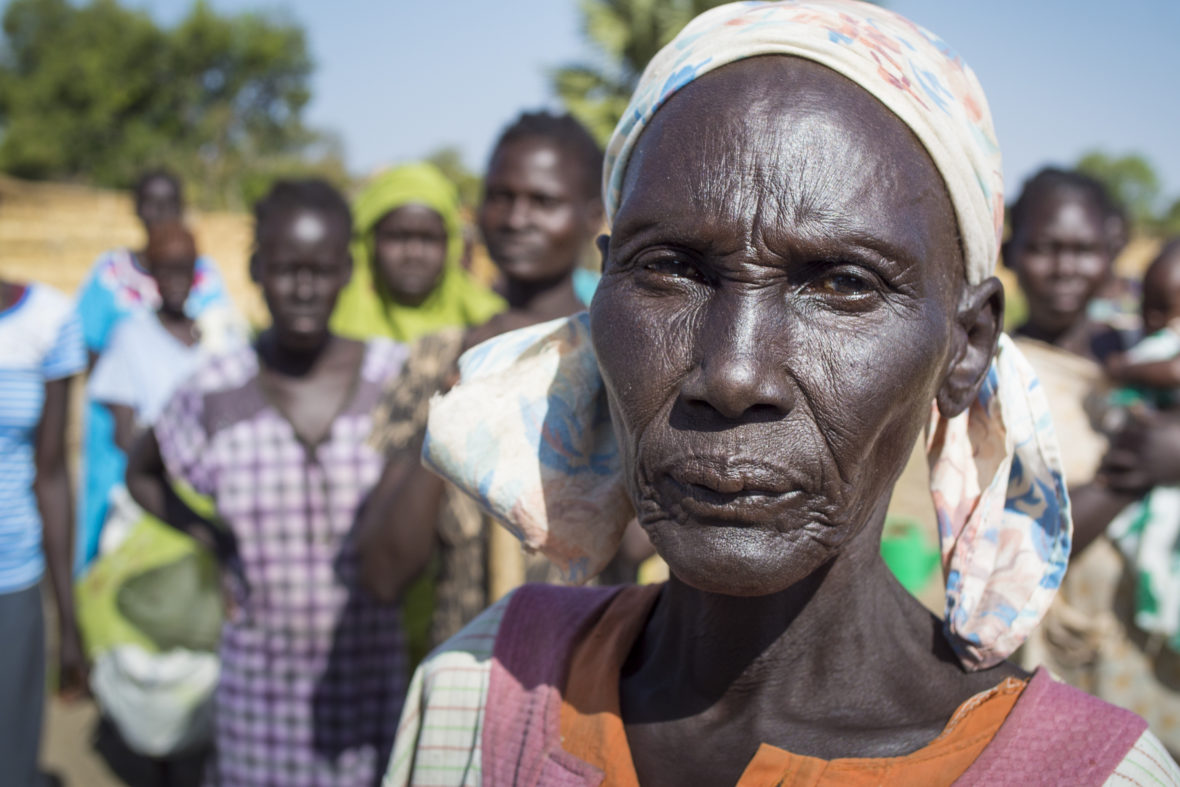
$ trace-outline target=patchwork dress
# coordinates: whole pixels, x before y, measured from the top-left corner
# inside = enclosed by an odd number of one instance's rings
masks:
[[[221,646],[221,677],[217,692],[217,783],[231,785],[365,785],[375,783],[386,763],[406,689],[406,656],[397,608],[377,603],[359,589],[357,552],[352,532],[358,509],[380,474],[384,458],[368,444],[373,408],[385,383],[399,373],[406,353],[401,346],[382,339],[368,342],[357,383],[326,438],[316,446],[301,442],[289,421],[270,402],[259,381],[259,361],[252,348],[212,359],[170,400],[154,427],[168,473],[214,499],[219,516],[237,539],[241,565],[234,610],[223,627]]]

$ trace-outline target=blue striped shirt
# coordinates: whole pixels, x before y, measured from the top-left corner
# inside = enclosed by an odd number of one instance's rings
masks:
[[[69,299],[55,289],[35,284],[29,286],[17,303],[0,312],[0,593],[9,593],[29,587],[39,581],[44,569],[41,520],[33,489],[35,477],[35,439],[43,408],[46,382],[72,376],[84,370],[87,360],[80,322]]]

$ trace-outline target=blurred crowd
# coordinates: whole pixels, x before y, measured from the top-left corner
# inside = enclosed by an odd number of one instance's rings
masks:
[[[506,331],[574,314],[589,306],[597,281],[603,151],[568,114],[524,113],[504,129],[489,159],[476,216],[465,216],[453,185],[429,163],[409,163],[374,176],[351,200],[319,179],[278,181],[257,205],[250,271],[272,318],[265,328],[246,324],[185,221],[184,185],[165,169],[145,172],[135,188],[135,208],[147,236],[142,249],[116,248],[98,258],[79,291],[71,296],[35,282],[0,281],[0,667],[0,784],[35,784],[45,685],[71,698],[90,693],[131,751],[158,765],[159,783],[286,784],[376,785],[387,765],[412,666],[493,602],[524,581],[553,581],[550,567],[419,462],[430,399],[455,383],[462,351]],[[1116,275],[1114,261],[1129,239],[1128,221],[1100,183],[1076,172],[1046,169],[1029,179],[1009,208],[1004,258],[1027,302],[1027,317],[1011,331],[1040,376],[1057,426],[1076,522],[1073,556],[1060,599],[1020,656],[1029,667],[1044,664],[1070,683],[1142,715],[1174,755],[1180,746],[1180,238],[1166,243],[1139,281]],[[633,527],[600,583],[635,583],[661,570],[643,531]],[[66,447],[71,386],[85,385],[83,452],[75,484]],[[44,574],[57,604],[57,663],[47,678],[41,581]],[[475,238],[469,218],[496,269],[492,276],[471,273]]]

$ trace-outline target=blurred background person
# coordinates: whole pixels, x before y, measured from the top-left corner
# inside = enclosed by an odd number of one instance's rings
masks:
[[[129,315],[141,311],[154,312],[160,304],[160,293],[144,250],[118,248],[101,255],[93,265],[78,293],[77,308],[91,365],[106,351],[116,326]],[[115,424],[109,410],[91,399],[86,407],[80,515],[80,558],[83,566],[96,556],[111,492],[122,480],[125,467],[125,455],[115,442]],[[221,334],[212,325],[241,323],[213,261],[204,257],[198,257],[191,287],[185,303],[186,316],[210,326],[210,336]],[[184,210],[183,188],[179,178],[165,170],[149,170],[141,175],[134,188],[135,211],[147,233],[155,223],[180,221]]]
[[[385,766],[406,686],[405,654],[398,612],[358,593],[356,543],[352,531],[358,509],[382,470],[383,458],[367,441],[379,392],[402,367],[405,349],[383,338],[362,343],[334,335],[328,328],[331,312],[351,273],[351,213],[340,193],[322,181],[279,181],[256,207],[255,251],[250,265],[273,320],[253,347],[212,359],[181,387],[133,450],[127,476],[128,489],[146,511],[210,544],[223,563],[232,599],[220,643],[221,675],[217,691],[216,774],[218,783],[238,785],[272,784],[373,785]],[[215,502],[217,522],[192,511],[172,490],[169,479],[181,480]]]
[[[1037,373],[1051,406],[1070,492],[1075,528],[1070,566],[1057,599],[1024,650],[1022,660],[1027,667],[1042,664],[1073,685],[1146,718],[1152,730],[1174,754],[1180,751],[1180,658],[1134,626],[1134,571],[1104,532],[1113,519],[1149,487],[1165,483],[1163,478],[1147,481],[1110,485],[1106,468],[1113,458],[1141,473],[1147,465],[1164,474],[1180,463],[1180,441],[1171,446],[1149,442],[1134,424],[1110,434],[1104,429],[1102,404],[1111,389],[1102,364],[1124,350],[1122,333],[1089,317],[1088,306],[1111,275],[1113,265],[1111,233],[1123,231],[1111,221],[1116,212],[1103,185],[1079,172],[1045,169],[1028,180],[1010,210],[1010,236],[1003,249],[1004,262],[1016,274],[1028,304],[1028,320],[1014,331],[1014,338]],[[1151,452],[1160,450],[1170,462],[1153,462]]]
[[[80,610],[88,653],[93,661],[93,691],[105,715],[112,720],[124,743],[137,754],[157,761],[150,765],[163,784],[171,784],[183,769],[200,769],[201,755],[212,742],[212,694],[217,681],[217,637],[220,613],[210,556],[194,542],[143,512],[120,483],[112,488],[98,556],[81,582]],[[246,339],[233,324],[200,325],[185,310],[196,272],[198,253],[192,233],[174,218],[150,224],[144,257],[160,296],[158,309],[136,311],[119,322],[90,376],[88,399],[108,409],[114,421],[116,446],[128,452],[139,434],[152,425],[175,390],[212,354],[244,346]]]
[[[334,309],[331,326],[340,335],[362,340],[383,336],[404,343],[447,328],[463,329],[483,323],[506,308],[505,300],[480,283],[461,265],[470,256],[456,187],[433,165],[425,162],[402,165],[377,175],[354,200],[353,274]],[[414,662],[433,646],[429,632],[433,615],[433,577],[427,573],[400,599],[411,653]]]
[[[353,274],[338,301],[332,317],[332,329],[340,335],[361,340],[381,336],[405,343],[447,327],[480,325],[505,308],[504,300],[474,280],[461,265],[466,245],[458,198],[454,185],[429,163],[414,163],[397,167],[375,177],[354,200]]]
[[[86,667],[75,618],[72,579],[72,495],[66,451],[69,391],[72,379],[85,370],[87,362],[81,328],[69,298],[50,287],[0,280],[0,643],[0,781],[21,786],[39,784],[38,768],[45,687],[45,638],[40,580],[47,567],[57,606],[58,691],[71,697],[86,692]]]
[[[539,558],[531,561],[531,573],[515,539],[502,539],[474,502],[419,465],[418,457],[430,396],[451,386],[459,354],[468,347],[505,331],[573,314],[587,308],[598,275],[580,266],[602,226],[603,212],[599,194],[603,153],[588,131],[569,114],[524,113],[500,134],[490,158],[477,222],[490,256],[501,273],[500,289],[508,308],[471,330],[442,331],[417,342],[402,373],[388,390],[377,417],[376,438],[392,459],[360,522],[364,584],[378,599],[398,599],[437,548],[439,559],[429,640],[430,648],[446,640],[495,599],[527,579],[536,581],[550,578],[550,564]]]

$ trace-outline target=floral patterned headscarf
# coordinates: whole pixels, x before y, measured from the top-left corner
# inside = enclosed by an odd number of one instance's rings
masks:
[[[469,492],[529,546],[545,553],[575,582],[595,574],[613,555],[630,512],[585,315],[517,331],[473,349],[461,361],[462,383],[433,407],[424,460]],[[782,2],[741,2],[715,8],[694,19],[647,67],[607,148],[603,194],[609,218],[618,209],[628,158],[651,118],[676,91],[712,70],[744,58],[778,53],[813,60],[849,78],[878,99],[915,133],[940,172],[954,207],[963,247],[966,281],[976,285],[994,274],[1003,222],[1003,188],[999,153],[985,97],[973,73],[947,43],[893,12],[855,0],[786,0]],[[946,420],[932,403],[927,445],[947,589],[946,632],[962,663],[971,670],[992,666],[1014,652],[1039,622],[1061,583],[1068,558],[1072,529],[1061,463],[1045,397],[1030,366],[1005,335],[976,402],[962,415]]]

